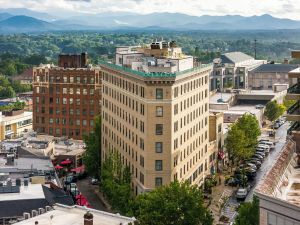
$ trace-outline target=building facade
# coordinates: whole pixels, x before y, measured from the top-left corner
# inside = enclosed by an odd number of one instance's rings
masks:
[[[7,139],[18,137],[20,137],[24,131],[28,131],[32,129],[32,112],[22,111],[24,110],[17,110],[19,111],[4,112],[0,112],[0,141]]]
[[[64,136],[75,139],[82,139],[83,135],[92,132],[94,125],[94,117],[100,113],[101,107],[101,79],[99,69],[86,64],[85,56],[79,55],[76,62],[76,57],[70,54],[68,62],[68,56],[64,55],[59,57],[59,63],[62,67],[49,66],[49,65],[37,67],[33,68],[33,129],[39,133],[49,134],[57,137]],[[68,67],[70,65],[75,67]]]
[[[292,121],[292,124],[288,131],[288,133],[290,133],[294,131],[299,131],[300,129],[300,107],[299,103],[300,99],[300,67],[293,70],[288,73],[289,81],[289,86],[286,97],[287,100],[294,100],[295,102],[287,111],[287,120]],[[294,50],[296,51],[292,51],[292,57],[295,58],[299,59],[300,57],[300,50]]]
[[[208,129],[209,113],[208,109],[209,75],[212,68],[209,64],[194,68],[192,63],[187,67],[190,56],[185,56],[173,42],[159,42],[136,50],[143,53],[141,57],[132,62],[132,67],[101,62],[101,74],[103,78],[102,109],[102,138],[103,160],[112,151],[119,153],[123,164],[129,167],[132,174],[132,186],[136,194],[154,189],[156,187],[167,184],[175,180],[188,180],[192,183],[201,185],[206,175],[210,173],[210,165],[212,167],[213,153],[208,151],[209,136]],[[171,72],[172,67],[176,67],[175,72]],[[157,72],[148,72],[153,69]],[[158,72],[160,67],[163,72]]]
[[[288,72],[297,68],[299,66],[292,64],[263,64],[256,68],[250,71],[249,70],[248,81],[248,86],[250,89],[257,90],[272,90],[275,84],[289,84]]]
[[[248,88],[248,72],[266,62],[265,60],[256,60],[252,57],[244,53],[240,52],[231,52],[220,55],[220,58],[214,59],[214,65],[213,70],[210,77],[210,90],[212,91],[217,90],[222,91],[227,88],[242,89]]]

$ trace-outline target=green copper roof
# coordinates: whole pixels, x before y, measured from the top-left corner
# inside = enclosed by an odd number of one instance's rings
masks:
[[[163,73],[165,72],[157,73],[159,72],[153,73],[148,73],[140,71],[130,69],[130,68],[125,67],[110,63],[101,60],[99,63],[100,63],[100,67],[102,65],[107,66],[113,69],[121,71],[126,72],[140,76],[148,78],[174,78],[177,76],[183,75],[187,73],[195,71],[199,71],[204,68],[206,68],[212,66],[212,64],[207,64],[199,66],[201,67],[196,67],[182,71],[177,72],[173,73]]]

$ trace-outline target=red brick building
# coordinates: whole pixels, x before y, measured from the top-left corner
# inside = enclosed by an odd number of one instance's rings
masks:
[[[86,53],[79,55],[60,55],[59,60],[58,67],[51,66],[47,65],[33,68],[33,129],[39,133],[47,134],[59,137],[64,136],[75,139],[82,139],[83,135],[89,133],[93,130],[94,122],[94,117],[100,113],[101,107],[101,79],[99,69],[88,66]]]

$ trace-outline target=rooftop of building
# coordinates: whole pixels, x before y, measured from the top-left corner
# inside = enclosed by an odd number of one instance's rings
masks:
[[[230,53],[225,53],[221,55],[221,63],[224,64],[233,64],[243,62],[243,61],[254,60],[254,58],[253,57],[246,54],[242,52],[228,52]]]
[[[253,70],[251,71],[254,73],[287,73],[297,68],[299,66],[295,64],[263,64]]]
[[[266,175],[260,182],[254,191],[258,194],[266,196],[283,201],[290,204],[300,207],[300,168],[298,164],[298,157],[295,152],[296,144],[293,140],[288,140],[285,145],[282,149],[278,157],[275,161],[272,167],[271,167]]]
[[[295,69],[288,72],[290,73],[287,74],[299,74],[300,72],[300,67],[299,67]]]
[[[87,208],[75,205],[73,206],[67,206],[59,204],[53,205],[53,210],[29,219],[16,223],[16,225],[29,225],[34,224],[36,220],[39,225],[44,225],[49,224],[50,220],[52,225],[64,225],[68,224],[77,225],[84,225],[84,215],[88,212],[93,215],[93,224],[96,225],[129,225],[127,224],[132,223],[137,219],[123,216],[93,209],[87,209]]]
[[[29,111],[25,111],[17,115],[7,116],[2,115],[1,111],[0,114],[0,122],[8,122],[20,119],[28,118],[28,119],[30,118],[31,120],[33,113]]]

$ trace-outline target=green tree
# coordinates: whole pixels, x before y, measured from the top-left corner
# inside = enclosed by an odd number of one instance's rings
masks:
[[[83,157],[83,162],[85,166],[87,173],[98,178],[100,178],[101,170],[101,130],[102,132],[101,125],[101,117],[97,115],[94,119],[94,131],[88,135],[85,135],[83,139],[86,147],[86,151]]]
[[[257,143],[257,139],[258,137],[261,133],[258,120],[257,120],[256,116],[248,113],[247,113],[238,119],[237,124],[238,129],[242,130],[244,133],[247,145],[246,143],[246,146],[249,148],[253,148]]]
[[[255,195],[252,202],[246,202],[241,205],[238,211],[238,216],[237,216],[235,221],[235,225],[259,225],[259,200]]]
[[[160,187],[150,192],[141,194],[135,199],[132,213],[138,220],[140,225],[191,225],[189,224],[198,225],[210,225],[214,222],[211,214],[203,204],[203,197],[201,189],[195,185],[190,185],[188,182],[180,183],[176,181],[171,183],[170,185]]]
[[[101,182],[101,187],[104,194],[106,198],[107,198],[113,209],[121,213],[121,214],[125,214],[129,211],[129,206],[133,199],[132,191],[130,186],[131,176],[129,168],[122,165],[120,156],[116,153],[110,153],[105,160],[102,165],[102,169],[101,174],[102,177]]]
[[[282,105],[277,104],[277,101],[275,100],[271,101],[269,101],[266,106],[266,110],[265,108],[264,114],[267,118],[268,120],[272,122],[276,120],[278,118],[284,113],[285,109],[286,108]]]
[[[237,160],[249,158],[253,153],[253,151],[251,151],[245,146],[247,146],[245,133],[240,129],[239,128],[235,122],[230,128],[228,132],[227,137],[225,141],[225,147],[227,150],[229,154],[229,157],[232,161],[233,163],[237,158]]]

